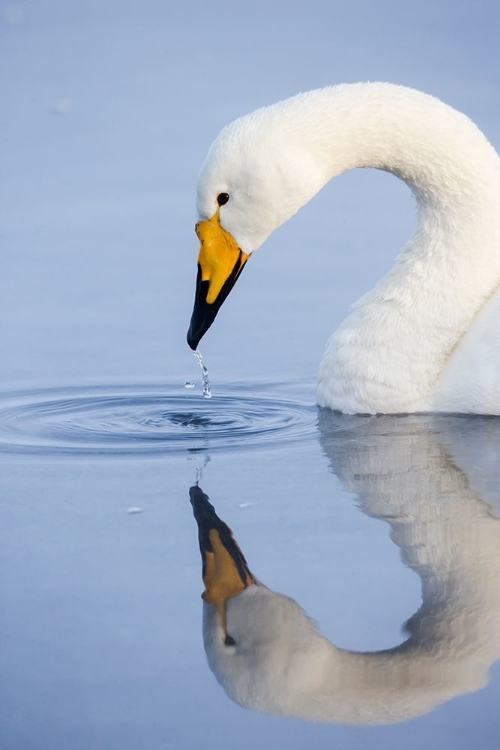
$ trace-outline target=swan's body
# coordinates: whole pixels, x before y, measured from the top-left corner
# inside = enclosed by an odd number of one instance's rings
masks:
[[[307,202],[332,178],[355,167],[372,167],[391,172],[409,184],[419,206],[416,231],[391,270],[372,291],[363,297],[330,339],[319,371],[318,404],[349,413],[392,413],[430,411],[500,414],[500,157],[476,126],[465,116],[431,96],[399,86],[377,83],[346,85],[306,93],[247,115],[224,128],[212,146],[201,171],[198,187],[199,236],[216,257],[218,241],[205,238],[205,226],[217,225],[225,241],[230,238],[241,251],[237,265],[228,265],[226,275],[233,274],[218,297],[214,286],[204,325],[196,320],[197,298],[190,331],[190,343],[195,346],[210,324],[249,255],[277,228]],[[200,277],[211,289],[211,269],[200,254]],[[218,206],[217,196],[230,196],[225,204]],[[332,294],[339,281],[332,278]]]
[[[495,421],[489,434],[480,422],[469,422],[463,430],[460,419],[430,422],[422,417],[394,420],[332,421],[324,412],[319,425],[323,450],[347,490],[357,494],[362,512],[390,523],[392,540],[400,547],[403,559],[422,580],[422,606],[406,625],[409,636],[405,642],[383,651],[368,653],[343,650],[327,640],[295,601],[255,581],[227,601],[227,630],[234,643],[226,646],[218,612],[210,603],[203,604],[203,636],[209,666],[230,697],[241,705],[259,711],[317,721],[367,724],[396,723],[425,713],[453,697],[482,688],[488,681],[488,669],[500,656],[500,522],[471,485],[475,482],[456,463],[473,438],[478,438],[483,452],[498,465],[499,425]],[[328,583],[336,572],[326,569],[323,581],[310,582],[328,596]],[[301,541],[294,538],[291,553],[296,565],[300,564],[295,551]]]

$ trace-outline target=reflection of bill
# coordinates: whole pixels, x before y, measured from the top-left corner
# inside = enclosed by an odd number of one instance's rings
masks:
[[[390,523],[392,540],[401,548],[404,561],[421,576],[423,605],[406,625],[410,636],[404,643],[384,651],[365,653],[338,649],[318,632],[316,626],[295,601],[262,585],[250,572],[243,555],[226,524],[218,518],[206,495],[197,487],[191,489],[191,499],[199,529],[205,585],[203,612],[204,643],[209,666],[230,697],[244,707],[259,711],[317,721],[363,724],[393,723],[424,714],[453,697],[485,686],[489,667],[500,655],[500,522],[472,488],[466,474],[454,463],[460,452],[461,434],[468,441],[477,430],[478,440],[488,442],[490,451],[500,451],[500,425],[487,435],[479,420],[423,417],[362,419],[320,413],[320,441],[333,469],[349,491],[357,492],[362,511]],[[450,434],[453,445],[445,449]]]

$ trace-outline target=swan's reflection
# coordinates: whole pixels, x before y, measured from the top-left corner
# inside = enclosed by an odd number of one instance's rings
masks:
[[[406,625],[411,636],[400,646],[367,654],[337,648],[319,633],[315,624],[294,600],[269,589],[254,578],[227,525],[218,518],[206,495],[197,487],[190,488],[191,499],[198,524],[205,586],[203,624],[204,642],[209,666],[230,697],[242,706],[264,712],[318,721],[370,724],[391,723],[421,715],[456,695],[476,690],[486,684],[488,668],[500,655],[500,523],[476,491],[479,485],[492,488],[463,463],[472,454],[465,446],[473,439],[492,463],[500,457],[500,420],[419,417],[353,418],[326,413],[320,413],[320,441],[333,469],[348,491],[356,492],[363,512],[390,523],[392,540],[401,548],[403,559],[422,578],[422,606]]]

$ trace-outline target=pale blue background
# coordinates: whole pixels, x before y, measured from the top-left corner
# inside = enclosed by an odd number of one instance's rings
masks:
[[[185,340],[194,291],[197,245],[193,230],[196,176],[207,147],[220,128],[234,117],[302,90],[348,81],[385,80],[421,88],[467,113],[498,148],[500,141],[499,3],[481,2],[207,2],[0,0],[1,189],[0,390],[95,383],[179,383],[199,377]],[[256,748],[264,746],[366,748],[495,748],[498,737],[499,670],[487,690],[457,699],[411,724],[377,729],[315,726],[248,713],[228,701],[207,668],[201,642],[200,573],[195,526],[186,496],[197,463],[186,456],[116,460],[38,458],[0,454],[3,517],[1,745],[7,750],[74,748]],[[401,640],[400,625],[420,606],[419,582],[404,568],[383,524],[362,515],[331,473],[315,439],[302,448],[216,456],[206,469],[204,486],[222,516],[234,527],[254,570],[266,583],[295,597],[339,645],[366,649],[387,647]],[[236,379],[249,389],[263,378],[305,383],[303,397],[313,402],[317,366],[327,337],[349,307],[385,270],[412,229],[413,204],[406,187],[387,174],[361,171],[340,177],[266,244],[249,265],[202,346],[215,391]],[[328,596],[317,587],[327,566]],[[132,504],[145,507],[141,516],[126,515]],[[325,529],[335,529],[335,545]]]

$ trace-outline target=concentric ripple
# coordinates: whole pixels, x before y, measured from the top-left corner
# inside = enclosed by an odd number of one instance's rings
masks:
[[[191,451],[250,448],[304,439],[315,433],[316,407],[276,397],[266,389],[265,393],[253,390],[250,395],[240,387],[224,387],[221,394],[208,401],[199,395],[176,387],[144,386],[98,386],[81,388],[50,389],[0,394],[0,452],[28,453],[50,455],[58,454],[105,455],[149,455]]]

